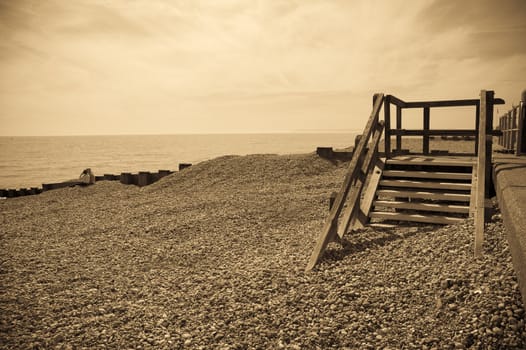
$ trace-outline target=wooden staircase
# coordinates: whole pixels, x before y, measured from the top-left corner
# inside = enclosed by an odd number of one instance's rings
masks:
[[[375,193],[375,199],[372,204],[373,208],[368,214],[372,224],[387,221],[406,221],[439,224],[451,224],[461,221],[470,215],[473,209],[472,195],[476,179],[474,168],[475,163],[470,157],[402,157],[398,156],[387,160]]]

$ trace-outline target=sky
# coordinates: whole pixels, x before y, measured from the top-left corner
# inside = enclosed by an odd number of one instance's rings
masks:
[[[520,0],[308,0],[49,0],[45,1],[0,0],[0,135],[78,135],[301,132],[362,130],[371,111],[372,95],[376,92],[394,95],[406,101],[478,98],[481,89],[492,90],[507,103],[497,111],[502,113],[520,101],[520,92],[526,88],[526,0]],[[473,127],[472,110],[437,112],[431,110],[431,127]],[[405,127],[418,126],[422,114],[407,114]]]

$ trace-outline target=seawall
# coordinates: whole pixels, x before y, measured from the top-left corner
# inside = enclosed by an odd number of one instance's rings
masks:
[[[519,286],[524,304],[526,305],[526,158],[516,157],[512,155],[507,156],[494,154],[493,161],[493,179],[500,209],[507,232],[514,267],[518,280]]]

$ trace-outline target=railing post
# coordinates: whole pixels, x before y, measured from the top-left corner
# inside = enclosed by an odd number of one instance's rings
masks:
[[[478,134],[479,130],[480,109],[480,100],[479,102],[476,106],[475,123],[475,127],[477,135],[475,138],[475,149],[474,151],[476,156],[478,154],[479,142]]]
[[[512,150],[516,151],[512,153],[518,154],[517,153],[517,142],[519,131],[517,128],[517,108],[513,107],[511,111],[511,127],[513,130],[511,134],[511,143],[513,146]]]
[[[386,95],[384,101],[384,129],[385,147],[384,145],[385,156],[387,159],[390,158],[391,152],[391,138],[390,115],[390,108],[391,100],[390,95]],[[373,105],[374,103],[374,96],[373,98]]]
[[[499,146],[504,146],[504,138],[503,134],[504,126],[504,120],[501,115],[499,118],[499,129],[501,132],[499,136]]]
[[[423,112],[423,129],[424,133],[423,138],[423,145],[422,150],[425,155],[429,154],[429,139],[430,119],[430,108],[428,107],[424,107]]]
[[[521,101],[519,105],[519,115],[518,128],[519,128],[518,132],[518,136],[519,142],[518,140],[517,154],[521,154],[526,153],[526,131],[525,129],[524,120],[526,116],[526,90],[524,90],[521,95]]]
[[[396,128],[399,130],[403,129],[402,128],[402,109],[401,107],[397,105],[396,108]],[[400,135],[396,135],[396,148],[397,150],[401,150],[402,148],[402,136]]]

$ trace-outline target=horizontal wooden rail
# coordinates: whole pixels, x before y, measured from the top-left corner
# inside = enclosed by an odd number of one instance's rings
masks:
[[[467,129],[432,129],[428,130],[416,129],[391,129],[391,135],[412,136],[424,136],[422,135],[439,136],[443,135],[452,136],[477,136],[477,130]]]

